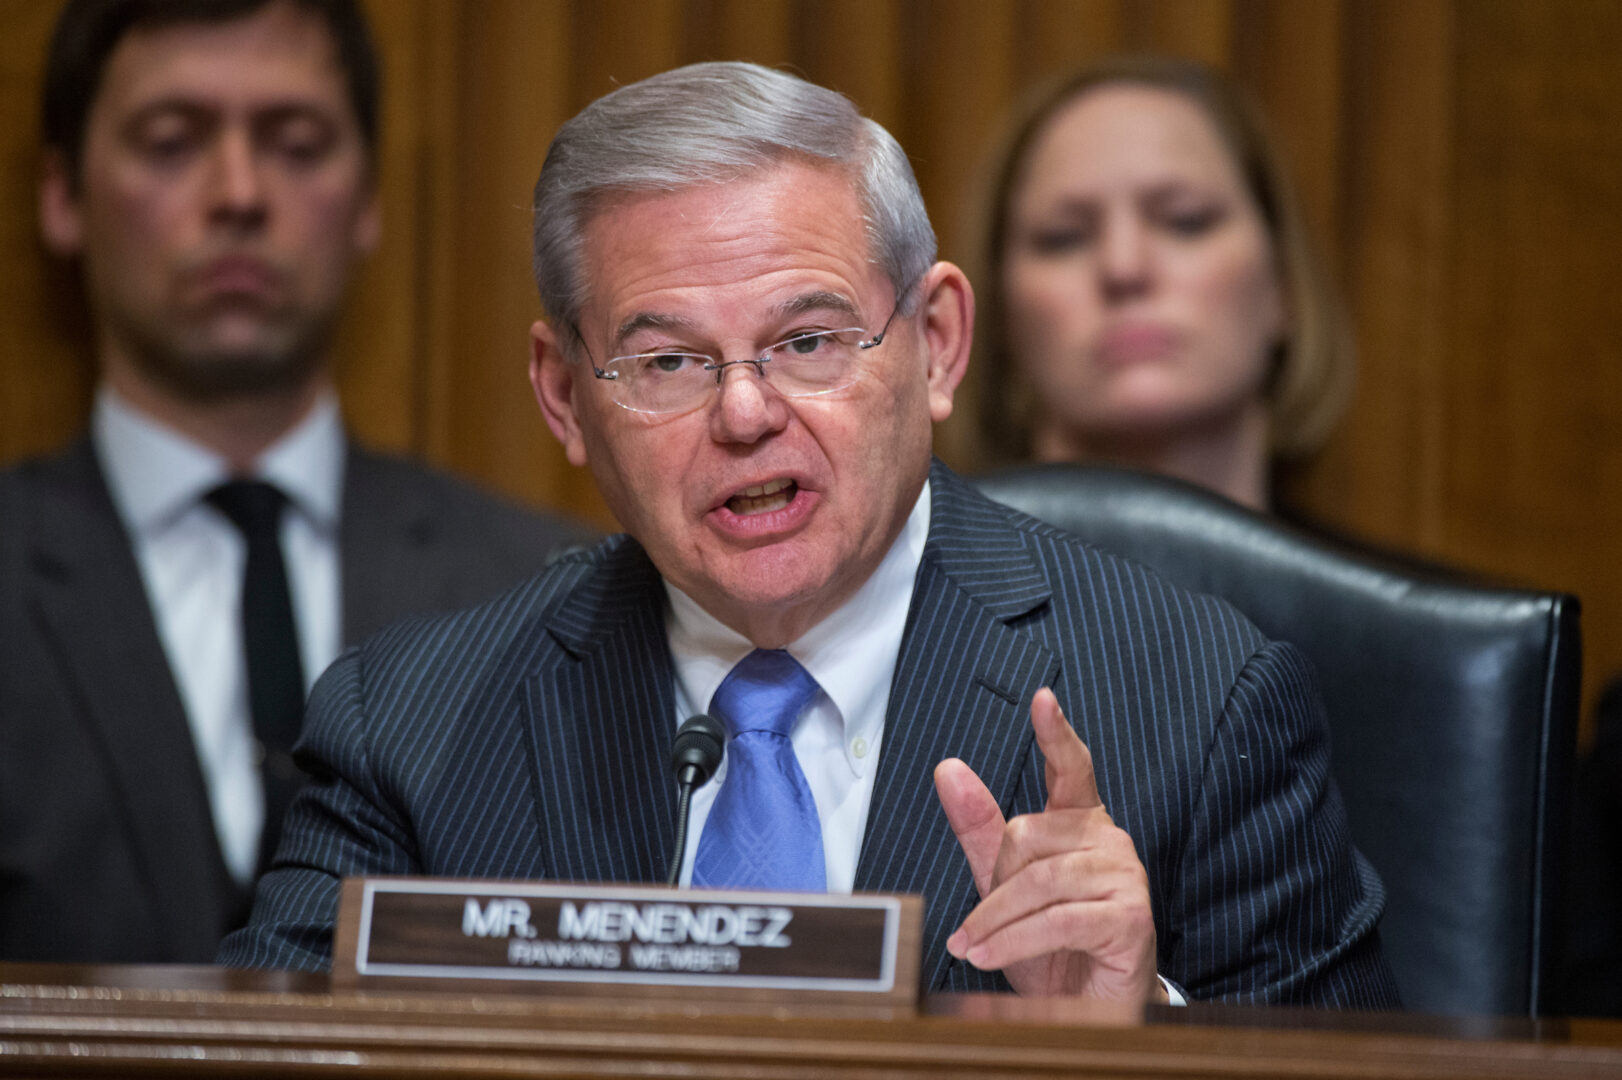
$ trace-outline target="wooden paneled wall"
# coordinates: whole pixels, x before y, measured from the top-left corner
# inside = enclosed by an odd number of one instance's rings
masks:
[[[527,328],[539,311],[527,273],[528,193],[553,130],[573,111],[609,88],[683,62],[733,57],[786,65],[850,95],[908,148],[949,258],[957,248],[963,188],[1001,111],[1028,84],[1100,51],[1155,49],[1199,57],[1230,71],[1259,95],[1284,143],[1357,322],[1364,362],[1353,412],[1292,494],[1318,517],[1376,540],[1524,581],[1579,592],[1585,604],[1590,692],[1622,664],[1622,559],[1622,271],[1622,2],[1611,0],[372,0],[388,73],[383,179],[388,238],[357,284],[342,343],[341,381],[351,422],[370,441],[423,454],[515,495],[604,519],[587,478],[564,463],[535,411],[525,380]],[[80,424],[91,379],[87,337],[72,274],[41,254],[32,224],[36,81],[56,0],[5,0],[0,25],[0,461],[58,443]],[[942,452],[969,468],[948,434]]]

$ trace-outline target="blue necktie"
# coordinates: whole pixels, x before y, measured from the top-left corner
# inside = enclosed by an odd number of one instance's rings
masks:
[[[792,891],[826,891],[826,879],[820,821],[809,786],[796,758],[789,736],[798,716],[819,689],[814,679],[784,650],[754,650],[729,673],[712,699],[711,710],[728,727],[727,775],[703,828],[691,878],[694,887],[774,889]]]

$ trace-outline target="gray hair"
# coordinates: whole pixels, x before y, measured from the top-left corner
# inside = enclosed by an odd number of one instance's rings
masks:
[[[934,263],[937,242],[905,151],[882,126],[862,116],[845,96],[781,72],[745,62],[699,63],[655,75],[599,98],[566,123],[554,138],[534,190],[533,269],[544,307],[556,322],[574,327],[588,293],[582,266],[583,231],[598,201],[614,194],[671,192],[705,184],[723,183],[792,158],[826,162],[846,171],[858,188],[872,260],[891,280],[898,299]]]

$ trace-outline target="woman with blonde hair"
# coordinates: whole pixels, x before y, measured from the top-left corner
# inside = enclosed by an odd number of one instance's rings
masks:
[[[1095,460],[1166,473],[1204,485],[1260,510],[1271,508],[1273,468],[1318,450],[1350,397],[1354,362],[1349,329],[1309,242],[1299,204],[1255,109],[1226,78],[1194,62],[1159,57],[1113,57],[1090,64],[1046,88],[1015,115],[987,174],[973,265],[981,311],[976,359],[982,467],[1032,460]]]

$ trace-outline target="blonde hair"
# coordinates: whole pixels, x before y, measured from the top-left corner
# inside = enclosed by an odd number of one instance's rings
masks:
[[[981,467],[1029,459],[1038,392],[1020,376],[1007,333],[1002,273],[1011,197],[1032,150],[1054,114],[1100,85],[1137,84],[1180,94],[1198,106],[1233,159],[1264,222],[1289,312],[1288,328],[1269,382],[1270,448],[1275,459],[1300,459],[1318,451],[1349,403],[1355,378],[1355,349],[1348,320],[1309,237],[1300,203],[1258,110],[1235,85],[1215,71],[1189,60],[1152,56],[1111,56],[1091,63],[1041,87],[1012,114],[983,169],[968,235],[971,246],[967,260],[981,312],[971,368],[976,373]]]

